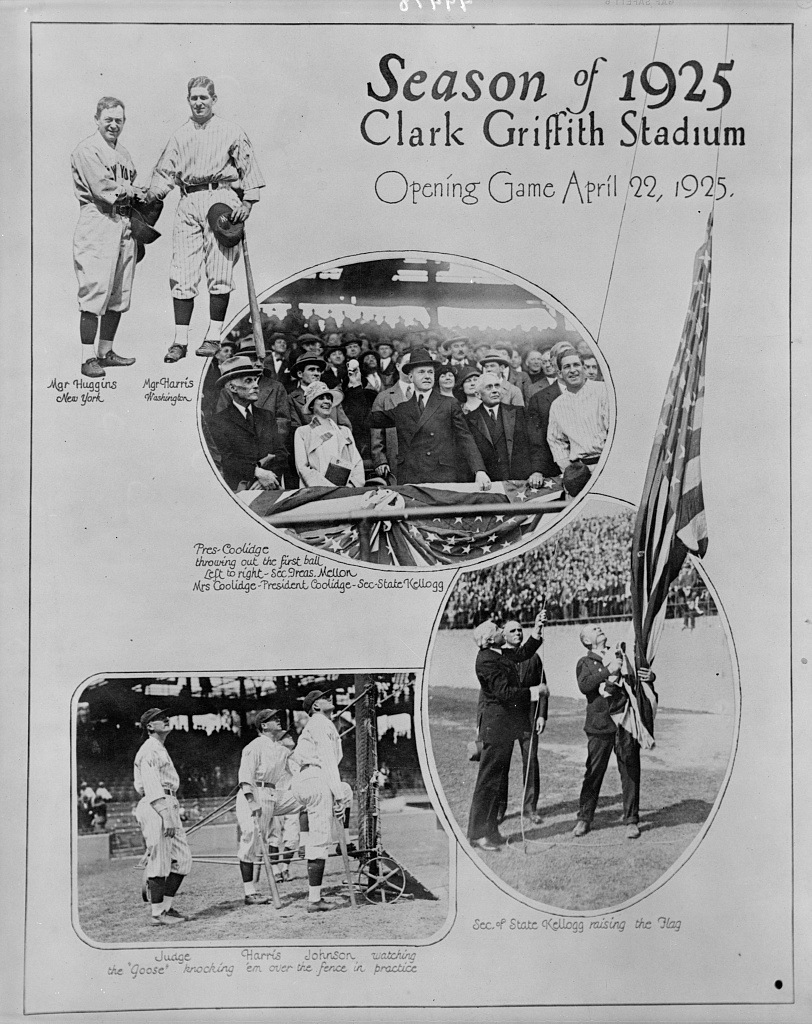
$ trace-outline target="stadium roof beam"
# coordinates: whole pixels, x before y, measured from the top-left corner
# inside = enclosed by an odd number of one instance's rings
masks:
[[[382,260],[365,263],[355,263],[340,268],[340,276],[335,277],[333,271],[297,279],[263,299],[263,305],[286,303],[337,305],[348,302],[360,306],[401,306],[424,307],[429,313],[431,322],[436,324],[438,307],[505,309],[542,308],[555,314],[544,301],[517,285],[485,282],[438,281],[437,274],[450,270],[450,264],[433,261]],[[411,271],[420,270],[426,273],[426,281],[398,279],[400,270]]]

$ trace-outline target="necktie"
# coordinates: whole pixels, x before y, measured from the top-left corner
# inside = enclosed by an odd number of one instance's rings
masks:
[[[424,397],[421,392],[418,396],[418,402],[420,413],[422,414],[424,410],[425,406]]]
[[[246,422],[252,432],[255,432],[254,419],[253,413],[251,405],[246,405]]]
[[[489,408],[489,413],[495,425],[496,424],[497,418],[497,411],[496,407]]]

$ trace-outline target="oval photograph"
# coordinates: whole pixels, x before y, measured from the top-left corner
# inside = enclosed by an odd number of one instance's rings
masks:
[[[422,252],[362,256],[322,266],[263,292],[234,323],[208,364],[201,387],[200,428],[212,466],[237,501],[261,522],[318,551],[384,566],[442,567],[486,557],[545,533],[595,480],[608,453],[614,426],[615,402],[606,362],[582,326],[551,296],[502,270],[475,262]]]
[[[446,602],[429,658],[423,711],[433,768],[449,818],[466,850],[498,884],[538,904],[560,910],[594,911],[617,907],[656,887],[688,859],[712,821],[731,769],[738,722],[738,678],[726,621],[707,580],[689,557],[669,589],[655,656],[646,669],[636,661],[630,559],[635,509],[618,501],[590,496],[577,517],[539,545],[511,559],[459,577]]]

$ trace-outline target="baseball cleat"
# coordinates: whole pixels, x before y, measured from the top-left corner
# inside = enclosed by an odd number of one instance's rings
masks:
[[[216,355],[219,349],[219,342],[217,341],[207,339],[202,342],[200,346],[196,350],[196,355],[202,357],[210,357]]]
[[[583,820],[579,820],[573,830],[573,836],[578,837],[584,836],[591,830],[591,824]]]
[[[101,367],[124,367],[132,365],[137,361],[134,357],[123,357],[119,355],[112,350],[98,357],[98,362]]]
[[[176,344],[172,344],[164,357],[164,362],[169,363],[174,363],[185,357],[187,353],[187,346]]]
[[[266,905],[271,901],[258,891],[257,893],[248,894],[244,898],[245,905]]]
[[[181,923],[179,918],[171,917],[167,916],[167,913],[163,913],[158,916],[152,916],[150,920],[152,926],[169,926]]]
[[[190,918],[180,913],[176,910],[173,907],[168,910],[163,912],[163,916],[169,918],[173,918],[182,921],[186,921]]]
[[[93,356],[81,364],[81,374],[87,377],[97,378],[106,376],[105,370],[102,367],[97,357]]]
[[[325,900],[320,900],[316,902],[308,902],[307,909],[307,913],[312,913],[329,911],[333,908]]]
[[[631,839],[636,839],[640,837],[641,833],[639,828],[636,823],[630,823],[626,829],[626,838]]]

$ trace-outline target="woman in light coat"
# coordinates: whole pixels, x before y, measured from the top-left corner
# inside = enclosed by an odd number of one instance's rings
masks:
[[[312,413],[312,420],[296,430],[294,437],[294,456],[301,487],[321,487],[340,486],[361,487],[365,481],[363,462],[354,441],[351,429],[338,424],[331,418],[330,413],[336,400],[335,394],[322,381],[315,381],[306,388],[304,394],[304,413]]]

